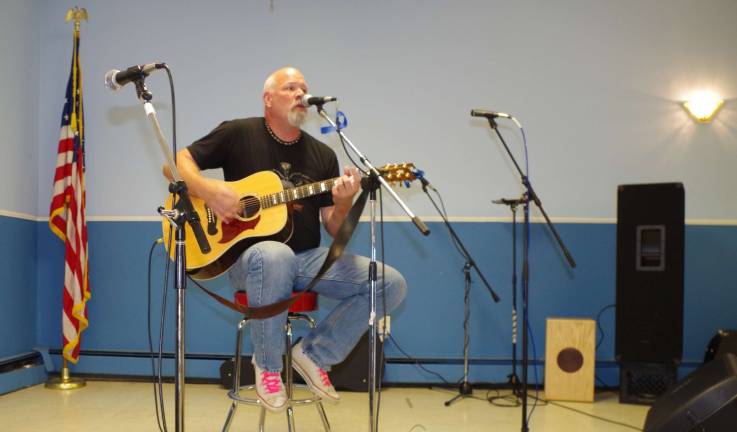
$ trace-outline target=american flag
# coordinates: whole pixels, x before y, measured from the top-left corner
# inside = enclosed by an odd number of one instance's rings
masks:
[[[50,229],[65,242],[65,268],[62,317],[63,355],[65,359],[76,364],[79,358],[81,332],[87,328],[88,324],[86,303],[90,298],[88,271],[87,232],[85,213],[86,200],[84,175],[85,171],[83,98],[82,97],[82,74],[79,62],[79,30],[75,29],[74,37],[72,65],[67,86],[65,103],[62,118],[49,221]]]

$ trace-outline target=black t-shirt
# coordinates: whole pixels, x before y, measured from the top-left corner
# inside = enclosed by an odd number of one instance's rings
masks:
[[[260,171],[271,171],[279,175],[285,187],[299,186],[340,176],[336,153],[326,145],[303,131],[300,140],[291,145],[285,145],[276,141],[267,131],[264,117],[225,121],[204,137],[191,144],[188,149],[200,169],[222,168],[225,181],[236,181]],[[295,232],[287,243],[295,252],[319,246],[320,238],[319,208],[333,205],[331,192],[321,194],[303,199],[297,200],[291,214]]]

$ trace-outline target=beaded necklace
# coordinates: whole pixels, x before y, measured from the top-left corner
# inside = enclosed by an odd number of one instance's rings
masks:
[[[286,146],[290,146],[298,142],[301,138],[301,130],[299,136],[295,139],[291,141],[285,141],[279,138],[273,131],[269,125],[268,122],[265,122],[266,127],[268,132],[273,139],[279,143]]]

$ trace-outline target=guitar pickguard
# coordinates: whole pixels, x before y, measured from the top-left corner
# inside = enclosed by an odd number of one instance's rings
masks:
[[[245,221],[234,219],[227,223],[224,222],[221,224],[222,228],[222,236],[218,243],[223,244],[230,242],[242,232],[249,229],[253,230],[257,226],[261,218],[261,214],[254,219]]]

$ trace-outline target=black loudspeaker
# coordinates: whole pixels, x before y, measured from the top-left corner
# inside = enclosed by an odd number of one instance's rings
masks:
[[[643,432],[722,432],[737,430],[737,356],[728,353],[708,363],[690,374],[681,382],[658,399],[648,412]]]
[[[622,362],[667,363],[679,363],[682,356],[683,335],[684,215],[684,186],[680,183],[622,185],[618,187],[617,220],[616,307],[616,333],[615,350],[617,359]]]
[[[233,388],[233,375],[235,367],[234,362],[234,358],[230,358],[222,363],[219,370],[220,376],[220,382],[223,387],[228,388]],[[254,378],[254,370],[251,361],[252,356],[242,356],[241,367],[240,382],[241,386],[249,385],[253,385],[255,381]],[[295,374],[295,381],[299,378],[299,374]],[[282,372],[282,378],[285,376]]]
[[[339,364],[333,366],[329,374],[331,381],[337,390],[360,391],[368,392],[368,386],[369,351],[368,342],[368,331],[362,337],[356,346],[344,361]],[[380,361],[383,345],[377,337],[376,368],[377,387],[379,383],[379,378],[383,376],[385,361]]]
[[[704,363],[708,363],[708,362],[721,357],[728,353],[731,353],[737,356],[737,330],[719,330],[716,335],[712,337],[705,352]]]

